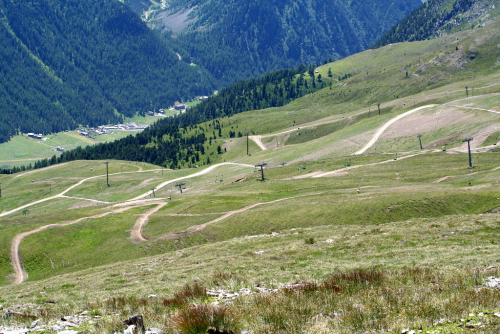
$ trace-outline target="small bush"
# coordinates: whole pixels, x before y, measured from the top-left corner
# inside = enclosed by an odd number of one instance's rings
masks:
[[[305,240],[305,244],[311,244],[309,245],[315,244],[315,239],[313,238],[306,238]]]
[[[172,319],[172,321],[175,327],[185,334],[206,334],[209,329],[214,333],[223,333],[232,334],[237,327],[235,321],[236,317],[224,306],[213,306],[205,304],[198,305],[194,305],[178,312]]]
[[[208,300],[206,288],[202,285],[198,283],[191,284],[193,285],[186,284],[182,289],[182,290],[174,294],[173,298],[165,299],[163,301],[163,305],[172,307],[177,308],[184,306],[190,302],[194,300],[204,301]]]

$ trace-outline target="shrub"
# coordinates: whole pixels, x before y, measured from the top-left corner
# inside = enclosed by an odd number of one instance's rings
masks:
[[[186,284],[182,289],[182,290],[174,294],[173,298],[163,299],[163,305],[167,306],[171,306],[177,308],[184,306],[190,302],[194,300],[204,301],[208,300],[206,288],[202,285],[198,283],[191,284],[193,285]]]
[[[309,245],[315,244],[315,239],[313,238],[306,238],[305,241],[306,244],[311,244]]]
[[[236,318],[225,306],[213,306],[205,304],[201,304],[199,305],[194,305],[178,312],[172,319],[172,321],[175,327],[185,334],[206,334],[209,329],[213,330],[210,332],[232,334],[237,327]]]

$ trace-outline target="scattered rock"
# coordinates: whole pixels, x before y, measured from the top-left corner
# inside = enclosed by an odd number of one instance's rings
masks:
[[[330,319],[331,318],[334,319],[339,317],[340,315],[336,312],[335,311],[329,314]]]
[[[222,331],[215,329],[209,329],[207,332],[207,334],[233,334],[233,331],[222,330]]]
[[[130,326],[122,333],[127,334],[132,334],[140,332],[140,333],[144,333],[145,331],[144,325],[143,323],[143,319],[142,315],[136,315],[134,316],[129,318],[123,321],[125,325]],[[133,331],[128,331],[131,330]]]
[[[30,332],[28,331],[30,330],[26,328],[24,329],[13,330],[11,331],[9,330],[1,332],[3,334],[22,334]]]
[[[40,319],[33,321],[30,326],[30,329],[32,329],[36,328],[40,320]]]
[[[500,279],[492,276],[487,278],[483,284],[484,285],[487,287],[492,288],[499,288],[500,286]]]
[[[138,333],[138,330],[137,330],[135,325],[129,325],[131,326],[127,326],[129,327],[123,331],[122,334],[133,334]]]

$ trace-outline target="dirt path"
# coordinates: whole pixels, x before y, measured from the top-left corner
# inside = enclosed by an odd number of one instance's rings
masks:
[[[67,164],[69,163],[61,163],[63,164],[59,164],[43,168],[44,169],[39,169],[23,173],[16,176],[12,179],[12,180],[17,178],[23,176],[33,173],[41,171],[45,171],[45,170],[59,166],[62,166]]]
[[[159,190],[168,185],[172,183],[191,178],[203,175],[208,173],[221,166],[226,165],[237,165],[247,167],[255,168],[255,166],[253,165],[238,163],[228,162],[224,162],[226,163],[221,163],[214,165],[211,166],[199,172],[186,176],[166,181],[162,183],[155,187],[155,190]],[[143,194],[132,199],[127,201],[127,202],[140,200],[152,195],[153,191],[152,190]]]
[[[83,179],[79,181],[79,182],[69,187],[62,192],[56,195],[39,200],[16,208],[11,210],[2,212],[0,215],[0,217],[6,216],[29,207],[35,205],[42,203],[46,201],[51,200],[58,198],[67,197],[64,195],[73,189],[78,186],[89,180],[95,179],[96,178],[103,177],[106,175],[98,175]],[[125,174],[142,173],[152,172],[156,171],[160,171],[162,169],[154,169],[152,170],[143,170],[132,172],[124,172],[109,174],[110,176],[117,175]],[[52,168],[61,165],[56,165],[46,168]],[[91,201],[93,199],[85,199]],[[45,169],[40,169],[43,170]]]
[[[439,183],[450,178],[459,177],[470,176],[475,175],[480,173],[497,171],[498,170],[500,169],[500,166],[498,166],[491,169],[469,173],[464,174],[460,175],[453,175],[445,176],[434,181],[431,183]]]
[[[454,176],[446,176],[441,178],[440,178],[432,182],[433,183],[439,183],[446,180],[447,179],[452,177]]]
[[[15,279],[13,284],[19,284],[23,282],[28,278],[28,274],[25,269],[23,263],[22,258],[20,254],[20,245],[24,238],[30,235],[49,229],[66,226],[74,224],[91,219],[95,219],[118,213],[121,213],[133,208],[146,205],[145,203],[144,205],[132,206],[122,208],[99,214],[93,216],[80,218],[75,220],[64,223],[55,224],[51,224],[37,228],[37,229],[19,234],[14,237],[11,244],[11,261],[15,274]]]
[[[301,129],[309,128],[314,127],[321,125],[333,123],[341,121],[338,119],[333,120],[322,121],[312,124],[306,125],[288,130],[276,133],[263,135],[257,135],[249,136],[249,138],[255,142],[262,150],[267,150],[267,147],[262,143],[262,138],[272,137],[297,131]],[[432,104],[416,108],[399,115],[392,119],[388,122],[381,128],[377,132],[367,145],[360,150],[353,154],[362,154],[377,141],[382,134],[388,127],[402,118],[415,112],[422,109],[437,106],[436,104]],[[472,107],[458,106],[452,106],[455,107],[473,109],[481,110],[500,114],[499,111]],[[470,98],[462,98],[449,102],[445,103],[441,106],[449,105],[456,102],[464,100],[468,100]],[[477,89],[482,89],[487,88],[498,85],[497,83],[486,86],[474,88]],[[485,94],[484,96],[491,96],[500,95],[500,93]],[[473,98],[481,97],[482,95],[470,97]],[[356,116],[365,112],[361,112],[361,113],[352,116]],[[460,92],[458,90],[453,92]],[[440,94],[447,94],[445,92]]]
[[[470,143],[471,152],[476,153],[487,152],[494,148],[498,146],[492,145],[480,147],[491,134],[495,133],[500,131],[500,123],[496,123],[489,126],[478,131],[473,135],[473,139]],[[463,153],[468,153],[468,145],[465,141],[463,144],[457,147],[449,149],[450,151]]]
[[[165,240],[175,239],[180,237],[184,237],[192,235],[201,231],[209,225],[220,221],[236,214],[241,213],[256,207],[275,203],[287,200],[303,197],[311,196],[320,194],[322,193],[312,193],[314,194],[300,195],[292,197],[284,198],[268,202],[259,203],[253,204],[237,210],[231,211],[222,216],[203,224],[198,225],[190,227],[186,231],[182,232],[173,232],[163,236],[156,238],[159,239],[167,239]]]
[[[390,163],[399,160],[401,160],[413,157],[428,152],[426,151],[421,151],[421,152],[404,156],[402,156],[388,160],[387,160],[380,162],[370,164],[351,166],[332,171],[314,175],[310,176],[313,178],[324,177],[336,176],[334,175],[339,174],[347,172],[347,171],[361,167],[373,166],[376,165]]]
[[[253,140],[261,149],[262,150],[267,150],[267,148],[263,143],[261,139],[264,136],[255,135],[257,136],[249,136],[249,139]]]
[[[121,213],[132,208],[148,205],[158,204],[158,206],[144,214],[137,220],[135,225],[131,232],[131,240],[135,243],[142,242],[147,240],[142,233],[142,229],[147,223],[150,216],[162,208],[167,203],[158,201],[161,199],[150,200],[144,198],[151,194],[151,190],[145,194],[125,202],[116,204],[112,207],[118,208],[105,213],[100,214],[89,217],[80,218],[66,223],[46,225],[31,231],[22,233],[15,236],[11,245],[11,259],[16,278],[13,284],[19,284],[27,279],[28,274],[24,268],[20,252],[20,244],[24,238],[32,234],[45,230],[69,225],[81,222],[86,220],[99,218],[118,213]],[[34,205],[58,198],[72,198],[64,194],[87,181],[102,176],[102,174],[84,179],[73,185],[57,195],[27,204],[1,214],[0,217],[5,216]],[[158,190],[170,183],[185,179],[203,175],[223,165],[240,165],[255,168],[251,165],[232,163],[223,163],[211,166],[202,171],[187,176],[164,182],[157,187]],[[156,171],[158,170],[151,170],[145,171],[141,170],[134,172],[126,172],[111,174],[110,175],[137,173]],[[78,198],[79,199],[106,203],[108,202],[98,201],[92,199]]]
[[[500,114],[500,111],[498,111],[486,109],[474,107],[470,107],[464,106],[455,105],[452,107],[461,108],[477,110],[486,111],[494,113]]]
[[[354,155],[357,155],[362,154],[372,146],[373,146],[387,128],[399,120],[415,112],[419,111],[423,109],[430,108],[436,106],[436,104],[430,104],[432,105],[428,105],[416,108],[399,115],[393,118],[387,122],[380,128],[377,131],[370,141],[361,149],[355,152]]]
[[[108,204],[113,204],[110,202],[102,201],[94,199],[83,198],[79,197],[75,197],[63,195],[59,196],[63,198],[78,199],[84,201],[88,201],[97,203]]]
[[[160,202],[157,207],[156,207],[152,209],[140,216],[140,217],[136,222],[132,230],[131,231],[131,241],[133,244],[137,244],[148,240],[144,235],[142,231],[143,229],[147,224],[151,215],[152,215],[162,208],[168,203],[164,202]],[[152,204],[154,203],[149,203]]]

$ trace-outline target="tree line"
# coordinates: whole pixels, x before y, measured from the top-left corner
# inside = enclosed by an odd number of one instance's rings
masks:
[[[213,145],[212,140],[222,136],[220,124],[216,119],[220,117],[230,116],[245,111],[282,106],[300,97],[326,87],[331,84],[331,80],[324,80],[319,76],[315,76],[313,64],[308,67],[303,65],[297,68],[273,71],[259,78],[238,82],[183,113],[172,117],[161,119],[142,132],[135,135],[131,135],[113,142],[98,144],[63,152],[59,157],[54,156],[50,159],[44,159],[36,162],[34,166],[16,167],[12,169],[2,169],[0,173],[8,174],[17,172],[22,168],[39,168],[58,163],[76,160],[97,160],[110,159],[140,161],[170,168],[180,168],[184,166],[202,165],[211,163],[207,150]],[[212,120],[211,130],[203,128],[198,124]],[[234,136],[242,136],[241,132],[228,134]],[[213,131],[213,136],[207,137],[208,131]],[[220,146],[216,152],[220,154],[222,150]]]

